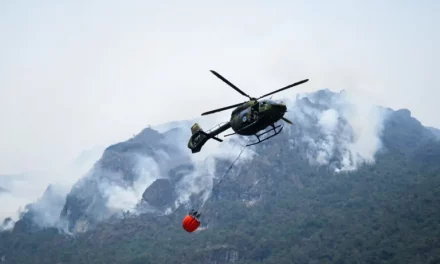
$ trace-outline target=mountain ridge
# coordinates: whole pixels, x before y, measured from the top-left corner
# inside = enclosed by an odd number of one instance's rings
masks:
[[[438,215],[435,205],[439,202],[440,187],[440,148],[433,133],[414,118],[408,109],[393,110],[389,108],[360,110],[344,99],[344,94],[325,90],[297,98],[288,113],[296,126],[287,126],[279,136],[245,151],[244,156],[221,183],[217,184],[232,160],[227,154],[235,145],[238,150],[241,142],[238,137],[236,144],[212,142],[205,150],[212,151],[212,146],[225,146],[213,156],[193,156],[185,154],[186,140],[175,156],[182,162],[147,167],[161,172],[159,177],[153,177],[139,188],[138,197],[146,196],[150,202],[134,202],[131,208],[144,210],[126,212],[120,216],[104,218],[93,223],[90,227],[75,232],[75,242],[51,228],[32,232],[14,229],[0,234],[0,255],[6,256],[6,260],[27,263],[26,257],[64,263],[80,263],[86,261],[97,263],[207,263],[291,263],[292,259],[300,263],[426,263],[436,263],[439,252]],[[132,186],[137,176],[130,169],[133,161],[124,154],[150,151],[156,147],[164,151],[159,159],[169,161],[167,149],[162,143],[175,144],[190,133],[189,128],[176,128],[168,134],[173,141],[166,141],[166,134],[147,130],[139,138],[109,146],[107,154],[102,155],[106,169],[111,168],[113,173],[99,174],[100,161],[85,179],[91,179],[92,184],[79,184],[72,188],[70,198],[87,186],[94,192],[94,185],[104,180],[116,182],[122,186]],[[206,198],[207,191],[216,186],[206,204],[200,231],[189,235],[181,229],[181,220],[190,208],[199,206]],[[97,199],[93,198],[94,204],[87,200],[71,201],[67,208],[76,208],[80,215],[88,215],[88,208],[96,208]],[[21,249],[13,249],[9,246],[13,241],[21,245]],[[30,253],[25,250],[36,247],[40,253]],[[114,171],[124,172],[115,176]],[[83,228],[84,221],[77,224]],[[432,246],[422,242],[428,240]],[[194,191],[181,193],[190,189]]]
[[[73,186],[67,197],[60,216],[62,222],[59,226],[68,226],[68,232],[77,231],[75,225],[78,220],[83,227],[85,222],[91,227],[111,216],[114,212],[107,206],[112,194],[102,193],[102,188],[116,188],[115,192],[125,188],[132,188],[142,169],[138,164],[141,156],[147,157],[155,162],[160,162],[156,169],[161,168],[153,180],[147,180],[142,189],[137,191],[137,195],[144,198],[139,201],[130,201],[132,210],[143,208],[142,212],[148,211],[158,213],[173,210],[173,199],[178,199],[174,185],[180,181],[183,173],[189,174],[195,172],[194,162],[185,151],[186,142],[190,135],[190,129],[177,126],[179,124],[188,124],[194,120],[184,121],[174,121],[160,125],[156,131],[153,127],[148,127],[128,140],[113,144],[104,149],[100,159],[95,163],[92,169]],[[398,152],[403,155],[409,155],[414,149],[430,142],[434,137],[432,129],[423,127],[420,121],[411,116],[410,110],[406,109],[393,110],[389,108],[379,107],[387,121],[385,125],[389,132],[380,139],[385,143],[386,148],[379,151],[391,151]],[[330,104],[337,102],[335,109],[347,107],[340,102],[347,92],[336,93],[328,89],[323,89],[304,97],[297,96],[296,103],[302,112],[295,117],[312,119],[312,121],[301,127],[305,131],[298,131],[297,127],[288,132],[294,138],[301,137],[301,133],[309,133],[320,139],[312,144],[322,144],[326,139],[327,135],[319,135],[319,120],[310,109],[316,109],[322,112],[332,110]],[[332,167],[341,166],[345,149],[333,149],[334,153]],[[171,195],[158,199],[154,199],[162,192],[167,192]],[[326,150],[309,155],[329,155]],[[218,166],[226,166],[226,162],[220,158]],[[161,204],[160,208],[149,205],[148,200],[154,204]],[[356,158],[350,155],[345,162]],[[348,121],[343,121],[339,126],[345,126]],[[169,153],[175,153],[172,158],[168,157]],[[105,179],[105,187],[100,186]],[[165,204],[161,199],[169,199]],[[199,199],[193,197],[193,203]],[[173,165],[169,164],[170,160],[174,161]],[[411,131],[411,138],[407,133]],[[153,191],[155,195],[148,194]],[[163,132],[157,132],[161,128]],[[178,148],[175,144],[181,144]],[[340,139],[333,137],[336,141]],[[178,171],[183,168],[183,172]]]

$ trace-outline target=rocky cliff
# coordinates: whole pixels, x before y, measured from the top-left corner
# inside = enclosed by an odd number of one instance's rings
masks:
[[[234,147],[238,150],[240,145],[226,145],[229,149],[201,158],[199,163],[176,139],[183,133],[189,133],[189,128],[178,128],[160,133],[149,127],[130,140],[109,147],[91,171],[73,187],[63,204],[62,217],[68,220],[70,231],[78,231],[74,240],[69,236],[60,235],[55,228],[31,232],[17,231],[0,233],[0,255],[5,256],[6,263],[30,263],[34,261],[53,263],[112,263],[293,263],[422,263],[437,263],[440,247],[437,204],[440,196],[440,145],[432,130],[425,127],[405,109],[395,111],[387,108],[364,106],[354,103],[345,94],[324,90],[305,96],[300,96],[290,102],[288,116],[295,124],[284,128],[281,134],[266,142],[246,149],[242,158],[221,183],[217,184],[235,156],[226,154]],[[213,185],[215,186],[203,212],[202,225],[198,232],[188,235],[181,229],[181,221],[188,208],[198,206]],[[211,146],[222,145],[214,141]]]

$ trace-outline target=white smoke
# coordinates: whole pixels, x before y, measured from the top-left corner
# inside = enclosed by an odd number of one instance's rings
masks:
[[[4,220],[3,223],[0,224],[0,231],[7,231],[13,229],[15,223],[16,222],[11,219],[12,218],[8,218]]]
[[[26,206],[31,204],[34,212],[36,224],[43,227],[50,226],[54,226],[59,219],[59,215],[63,204],[71,186],[81,178],[99,158],[102,154],[104,148],[99,146],[81,153],[76,160],[66,167],[55,171],[45,171],[29,172],[16,175],[6,175],[0,176],[0,186],[4,187],[8,192],[0,192],[0,202],[1,206],[0,217],[0,222],[7,218],[11,218],[15,221],[18,220],[21,214],[27,211]],[[50,193],[44,193],[48,188],[49,185]]]
[[[324,135],[324,139],[321,143],[321,148],[317,152],[317,161],[319,164],[323,164],[327,163],[330,158],[335,147],[335,143],[334,139],[338,122],[339,114],[336,110],[330,109],[325,111],[320,114],[318,123],[320,126],[321,130]]]
[[[124,182],[122,173],[117,173],[115,178],[111,179],[106,174],[99,183],[99,190],[107,201],[106,205],[111,212],[129,211],[133,213],[137,213],[137,205],[141,201],[144,191],[157,179],[162,177],[158,163],[153,158],[140,156],[133,154],[133,158],[137,159],[136,165],[133,169],[136,173],[136,178],[134,179],[132,184],[125,184]]]
[[[312,164],[323,165],[328,165],[337,161],[339,164],[334,168],[335,172],[356,170],[361,164],[375,162],[374,158],[376,153],[381,147],[381,135],[383,128],[384,114],[380,108],[369,103],[366,99],[344,91],[338,94],[334,94],[328,90],[324,90],[317,93],[309,94],[302,94],[298,96],[296,101],[292,102],[289,116],[298,123],[299,129],[303,131],[302,136],[299,140],[307,144],[306,154],[309,160]],[[307,99],[311,102],[309,103],[301,99]]]
[[[50,185],[40,199],[39,199],[34,203],[28,205],[26,209],[32,212],[32,221],[36,224],[41,227],[59,227],[60,224],[59,219],[60,213],[63,207],[65,200],[67,194],[69,189],[65,186],[57,185]]]
[[[203,194],[202,200],[202,204],[205,203],[210,196],[215,183],[223,177],[227,177],[230,175],[224,174],[226,169],[217,170],[217,163],[218,159],[225,160],[230,164],[240,155],[240,158],[233,164],[237,166],[244,161],[252,159],[256,154],[252,149],[244,147],[247,138],[235,135],[229,138],[222,138],[226,134],[234,132],[229,130],[225,132],[218,136],[224,140],[222,143],[212,140],[207,142],[199,153],[191,154],[191,159],[196,168],[194,172],[186,176],[182,182],[177,186],[177,190],[179,197],[176,202],[175,206],[177,207],[181,204],[187,203],[192,195]],[[185,146],[189,139],[189,135],[185,141]],[[207,122],[212,121],[212,119]]]
[[[223,142],[209,140],[199,153],[192,154],[186,145],[192,133],[188,121],[160,125],[160,129],[166,139],[164,144],[174,147],[179,151],[183,152],[185,156],[181,162],[180,154],[168,153],[160,148],[155,150],[155,158],[134,153],[124,154],[130,156],[130,160],[135,160],[132,170],[134,178],[127,180],[122,172],[107,171],[103,168],[95,168],[80,180],[72,190],[76,194],[93,202],[86,209],[92,215],[110,214],[126,211],[138,213],[143,193],[155,180],[168,177],[168,170],[177,166],[181,163],[192,162],[195,168],[192,172],[187,173],[174,185],[177,198],[172,208],[165,209],[165,213],[169,213],[181,205],[189,204],[193,196],[201,196],[201,203],[205,202],[209,197],[216,183],[224,175],[226,168],[218,170],[217,165],[219,159],[226,160],[230,165],[241,152],[247,138],[235,135],[224,139],[223,134],[233,133],[231,129],[219,135]],[[295,100],[290,100],[287,117],[294,122],[294,126],[289,126],[292,134],[295,130],[301,131],[299,139],[296,135],[291,135],[291,142],[306,143],[305,155],[313,165],[334,165],[334,172],[354,170],[364,163],[370,163],[374,162],[375,153],[381,148],[380,138],[383,127],[383,114],[380,109],[370,104],[363,98],[343,92],[337,94],[325,90],[317,93],[299,95]],[[52,195],[53,201],[42,199],[34,209],[43,212],[37,216],[42,226],[55,225],[62,207],[54,197],[65,197],[66,194]],[[205,131],[222,122],[228,121],[230,115],[220,114],[196,119],[190,122],[197,122]],[[241,162],[252,159],[256,154],[252,148],[245,148],[236,165],[240,165]],[[103,198],[104,204],[96,202]],[[117,153],[116,158],[122,158]],[[309,102],[301,99],[307,98]]]
[[[18,219],[20,211],[23,210],[24,206],[28,203],[29,203],[29,199],[27,199],[18,195],[9,193],[0,193],[1,213],[0,218],[0,226],[7,218],[11,218],[13,221]],[[3,229],[8,229],[14,227],[9,223],[7,227],[5,226],[4,225]]]
[[[163,124],[159,127],[165,132],[164,127],[168,129],[179,128],[179,133],[173,134],[175,137],[169,139],[171,144],[177,147],[182,151],[188,153],[190,160],[193,164],[195,168],[193,172],[186,174],[181,181],[176,184],[176,192],[178,197],[173,207],[176,208],[183,204],[187,204],[193,195],[202,195],[202,204],[208,199],[214,186],[215,182],[224,176],[229,177],[223,174],[225,170],[218,171],[216,168],[218,159],[226,160],[230,164],[240,153],[245,143],[247,138],[235,135],[230,137],[223,136],[233,132],[232,128],[217,136],[223,140],[221,143],[210,139],[202,148],[200,152],[192,154],[190,150],[187,146],[189,140],[191,136],[191,125],[197,122],[205,132],[214,129],[228,121],[230,117],[230,113],[221,113],[192,120],[190,124],[188,121],[172,122],[172,126],[167,124]],[[252,159],[257,154],[250,148],[245,148],[240,157],[234,165],[238,165],[242,162]]]
[[[288,114],[303,131],[314,131],[314,133],[303,133],[299,140],[307,143],[306,155],[312,164],[321,165],[328,165],[338,160],[338,165],[334,167],[335,172],[355,170],[363,163],[373,163],[375,153],[382,147],[380,138],[383,126],[384,117],[379,108],[369,103],[363,98],[344,92],[336,94],[324,89],[321,97],[316,93],[299,95],[296,101],[290,100],[290,109]],[[225,141],[221,143],[211,140],[205,144],[200,153],[190,154],[196,168],[194,172],[188,175],[177,185],[178,197],[175,206],[189,202],[191,196],[197,194],[203,194],[203,203],[209,198],[216,179],[223,176],[224,170],[216,170],[217,158],[225,159],[231,162],[238,156],[245,141],[245,137],[234,136],[226,140],[220,136]],[[189,152],[186,145],[191,134],[190,129],[185,123],[186,127],[180,127],[185,133],[175,142],[179,147]],[[207,117],[195,121],[205,128],[204,124],[213,125],[227,120],[227,115],[220,118]],[[257,154],[250,148],[246,148],[236,164],[253,158]],[[306,97],[311,101],[312,105],[304,104],[298,104],[297,100]],[[294,137],[293,141],[298,140]]]
[[[51,173],[34,173],[11,176],[3,179],[5,186],[7,186],[8,192],[0,193],[0,201],[2,205],[2,209],[0,215],[1,221],[9,217],[14,220],[18,220],[21,214],[27,211],[26,207],[30,204],[35,204],[33,206],[35,213],[39,215],[37,224],[41,226],[49,226],[56,220],[58,216],[53,214],[53,208],[57,208],[61,211],[62,210],[54,205],[64,202],[63,201],[68,192],[68,186],[58,183],[57,178],[53,172]],[[48,197],[44,195],[45,191],[50,183],[55,183],[51,185],[52,195]],[[46,210],[48,208],[50,212]]]

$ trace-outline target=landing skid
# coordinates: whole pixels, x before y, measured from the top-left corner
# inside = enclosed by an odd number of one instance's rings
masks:
[[[275,124],[272,124],[270,129],[267,130],[260,134],[256,134],[253,136],[256,136],[258,140],[258,142],[250,143],[252,144],[248,144],[245,146],[250,146],[258,144],[267,140],[281,133],[282,129],[283,129],[284,125],[283,123],[279,124],[281,125],[275,126]],[[260,137],[272,131],[274,132],[274,134],[265,138],[261,140]]]

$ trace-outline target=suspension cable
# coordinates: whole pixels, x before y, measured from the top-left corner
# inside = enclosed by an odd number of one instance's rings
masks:
[[[234,161],[233,161],[225,172],[220,179],[213,187],[210,194],[209,195],[205,200],[200,207],[199,211],[198,209],[199,214],[201,214],[205,211],[203,208],[206,203],[211,197],[215,188],[222,182],[225,177],[229,172],[240,157],[246,147],[246,146],[248,142],[251,137],[248,137],[246,141],[242,146],[239,154]]]

